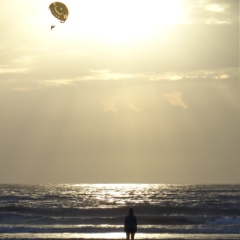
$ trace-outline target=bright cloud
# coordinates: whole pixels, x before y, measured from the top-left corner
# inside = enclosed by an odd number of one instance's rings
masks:
[[[15,73],[21,73],[26,72],[30,70],[29,68],[15,68],[1,67],[0,65],[0,74]]]
[[[179,106],[185,109],[189,108],[188,107],[188,105],[183,101],[182,96],[182,92],[175,92],[168,94],[164,94],[163,97],[173,106]]]
[[[220,13],[225,11],[228,7],[228,5],[224,4],[211,4],[207,6],[206,5],[206,10],[212,12]]]

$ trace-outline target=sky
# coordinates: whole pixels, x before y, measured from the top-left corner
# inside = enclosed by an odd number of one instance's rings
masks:
[[[65,23],[61,23],[50,13],[49,6],[52,1],[46,0],[0,0],[0,145],[0,183],[162,183],[199,184],[240,183],[239,123],[239,0],[61,0],[69,8],[69,16]],[[54,24],[56,28],[49,29]]]

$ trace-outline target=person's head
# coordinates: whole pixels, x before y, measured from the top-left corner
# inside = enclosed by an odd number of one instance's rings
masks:
[[[130,208],[129,211],[129,215],[133,215],[134,213],[132,208]]]

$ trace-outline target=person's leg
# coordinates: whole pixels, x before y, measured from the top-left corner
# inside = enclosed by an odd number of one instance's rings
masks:
[[[133,232],[131,232],[131,240],[134,240],[135,233]]]
[[[130,233],[128,232],[126,232],[126,239],[129,240]]]

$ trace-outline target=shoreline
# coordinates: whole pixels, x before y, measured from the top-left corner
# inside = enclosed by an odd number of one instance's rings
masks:
[[[224,236],[223,236],[220,238],[216,236],[213,237],[208,235],[207,236],[199,238],[197,236],[195,237],[190,236],[180,237],[156,238],[146,238],[148,239],[140,238],[135,238],[135,240],[210,240],[208,239],[215,240],[238,240],[239,238],[239,236],[234,237]],[[6,238],[1,238],[1,236],[0,235],[0,240],[38,240],[77,240],[75,239],[82,240],[110,240],[108,239],[97,239],[75,238],[37,238],[10,238],[12,237]],[[113,240],[127,240],[123,238],[121,239],[110,239]]]
[[[0,240],[78,240],[126,240],[125,236],[121,236],[117,237],[110,234],[105,233],[107,234],[104,236],[97,236],[95,237],[90,235],[84,236],[82,236],[78,234],[71,234],[67,233],[57,234],[56,235],[44,233],[44,234],[37,234],[32,233],[18,234],[0,233]],[[215,240],[239,240],[240,238],[240,233],[232,234],[227,234],[229,233],[224,234],[220,233],[211,234],[207,233],[206,234],[200,233],[185,234],[173,233],[163,233],[159,234],[155,234],[151,236],[151,234],[147,236],[136,235],[134,240],[210,240],[208,239]]]

